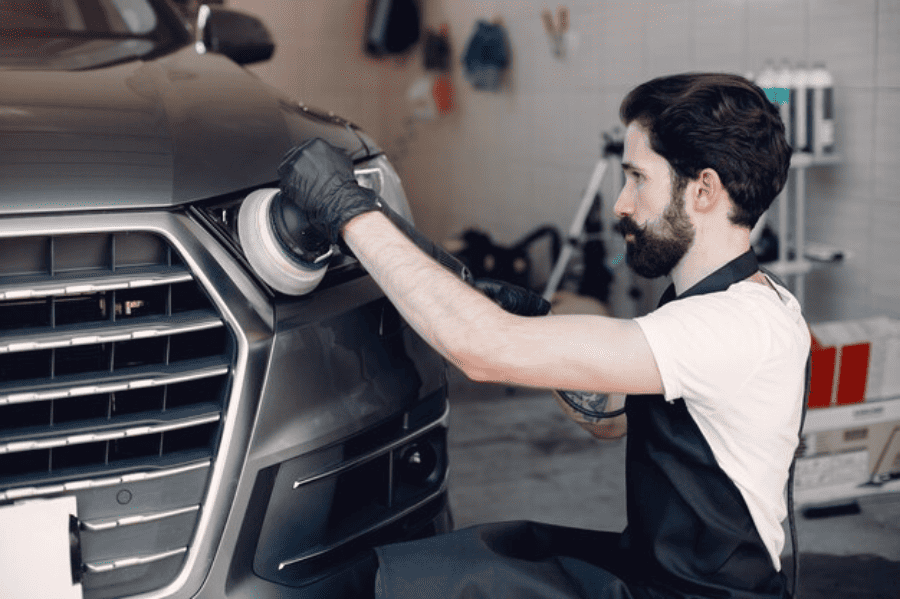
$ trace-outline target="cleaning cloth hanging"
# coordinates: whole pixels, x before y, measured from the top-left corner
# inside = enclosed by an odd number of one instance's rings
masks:
[[[475,88],[488,91],[496,91],[500,88],[502,73],[508,66],[510,61],[506,34],[505,30],[501,25],[479,20],[476,24],[475,28],[462,61],[465,68],[466,77]]]

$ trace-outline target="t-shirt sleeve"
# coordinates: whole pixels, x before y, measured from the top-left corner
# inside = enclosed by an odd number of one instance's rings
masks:
[[[669,401],[682,398],[705,402],[704,398],[723,397],[744,385],[759,367],[761,342],[767,328],[746,305],[726,300],[714,293],[671,302],[649,314],[635,319],[641,328],[655,357],[663,385],[665,398]]]

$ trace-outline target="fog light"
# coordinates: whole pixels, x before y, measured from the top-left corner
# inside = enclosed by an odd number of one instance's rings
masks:
[[[437,475],[438,455],[435,449],[429,442],[417,442],[407,446],[401,450],[398,468],[398,474],[404,482],[411,484],[421,484],[429,481]]]

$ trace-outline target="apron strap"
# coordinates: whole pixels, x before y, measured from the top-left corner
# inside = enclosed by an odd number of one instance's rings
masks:
[[[668,287],[661,298],[659,304],[661,306],[673,300],[723,290],[732,284],[743,280],[755,274],[759,269],[758,259],[751,248],[694,285],[679,296],[676,296],[674,284]]]

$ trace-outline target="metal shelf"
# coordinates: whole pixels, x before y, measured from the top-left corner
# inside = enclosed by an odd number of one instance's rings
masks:
[[[878,484],[868,484],[848,483],[811,489],[796,489],[795,494],[795,505],[799,508],[809,506],[824,505],[838,503],[847,503],[862,497],[896,492],[900,492],[900,479]]]
[[[797,259],[793,260],[781,260],[771,263],[763,265],[764,267],[780,277],[803,275],[807,274],[813,268],[813,264],[809,261],[805,259]]]
[[[806,168],[814,166],[823,166],[839,164],[841,161],[841,156],[834,154],[830,154],[819,156],[805,152],[799,152],[793,154],[791,158],[791,168]]]
[[[793,278],[793,292],[802,307],[805,303],[805,277],[813,266],[813,262],[807,259],[803,251],[806,247],[805,232],[806,170],[813,167],[835,165],[841,163],[841,157],[833,154],[818,156],[808,153],[794,153],[791,159],[791,169],[795,174],[793,198],[789,198],[788,184],[776,199],[778,206],[778,240],[779,256],[776,262],[767,266],[776,275]],[[789,210],[789,199],[793,199],[793,234],[793,246],[789,247],[789,229],[791,221]],[[818,264],[824,264],[829,262],[814,261]]]

